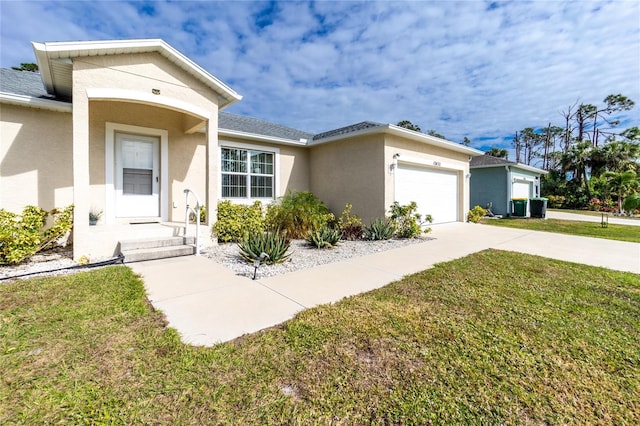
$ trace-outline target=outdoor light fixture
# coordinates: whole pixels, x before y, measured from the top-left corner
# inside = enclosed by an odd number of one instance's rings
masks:
[[[256,279],[257,271],[258,267],[263,263],[265,259],[269,259],[270,257],[267,253],[263,252],[259,255],[260,256],[255,258],[253,263],[254,265],[254,274],[252,279],[254,280]]]
[[[390,165],[389,170],[390,173],[393,174],[398,165],[398,158],[401,156],[399,155],[401,154],[397,153],[393,155],[393,163]]]

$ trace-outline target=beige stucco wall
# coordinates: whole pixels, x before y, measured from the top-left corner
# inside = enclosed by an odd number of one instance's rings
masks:
[[[400,153],[399,161],[413,162],[422,166],[451,171],[455,171],[458,175],[458,220],[462,221],[466,220],[466,214],[469,209],[469,154],[465,154],[423,143],[406,139],[392,135],[386,135],[384,161],[387,166],[387,171],[385,175],[385,205],[389,206],[395,201],[394,186],[395,173],[388,173],[389,166],[394,163],[393,156]],[[435,166],[434,161],[440,164]]]
[[[215,176],[218,172],[217,128],[218,96],[213,90],[157,53],[137,54],[73,58],[73,138],[74,176],[76,212],[76,230],[74,241],[74,256],[87,255],[91,257],[110,256],[117,241],[101,239],[99,244],[87,237],[88,231],[87,215],[90,208],[103,209],[107,202],[105,182],[105,128],[107,122],[163,130],[168,132],[168,180],[169,194],[161,202],[168,206],[168,220],[182,221],[184,217],[184,188],[194,189],[204,202],[216,206],[218,195],[218,185],[207,186],[205,177],[208,172]],[[199,123],[207,124],[207,120],[213,129],[207,133],[189,132]],[[109,92],[126,99],[108,100]],[[108,219],[103,217],[98,226],[103,226]],[[88,152],[85,145],[89,139]],[[94,99],[95,93],[102,94]],[[208,151],[207,146],[215,147]]]
[[[17,106],[0,104],[0,207],[16,213],[20,213],[26,205],[35,205],[47,210],[72,204],[73,200],[72,151],[72,123],[71,114]]]
[[[353,206],[352,212],[368,223],[375,218],[384,216],[386,207],[385,200],[385,176],[386,172],[384,160],[385,153],[384,144],[384,137],[380,135],[358,137],[314,146],[310,150],[310,181],[311,191],[324,201],[335,215],[340,215],[346,204],[350,202]]]

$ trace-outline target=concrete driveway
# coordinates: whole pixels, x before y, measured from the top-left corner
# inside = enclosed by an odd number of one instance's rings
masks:
[[[546,213],[546,218],[578,221],[595,222],[600,223],[602,219],[600,215],[591,215],[557,211],[548,211]],[[635,226],[640,226],[640,219],[634,218],[629,218],[622,216],[613,216],[613,214],[608,214],[608,223],[613,224]]]
[[[405,276],[431,267],[437,263],[452,260],[489,248],[520,252],[640,274],[640,244],[567,235],[462,223],[452,223],[433,226],[433,240],[396,249],[254,281],[240,276],[206,258],[193,256],[128,264],[132,269],[143,277],[148,296],[154,307],[164,312],[171,327],[177,328],[185,343],[208,346],[279,324],[291,318],[299,311],[322,304],[336,302],[345,297],[376,289]]]

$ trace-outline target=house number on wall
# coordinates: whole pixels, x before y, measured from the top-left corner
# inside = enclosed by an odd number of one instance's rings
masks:
[[[433,165],[436,166],[441,166],[441,162],[437,161],[433,161]]]

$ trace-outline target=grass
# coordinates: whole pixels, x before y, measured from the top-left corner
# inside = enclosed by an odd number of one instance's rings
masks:
[[[0,424],[511,424],[640,424],[640,276],[509,252],[485,251],[412,275],[379,290],[306,311],[281,326],[207,349],[183,345],[174,331],[165,328],[163,317],[146,303],[142,284],[127,267],[118,266],[64,277],[34,279],[0,285]]]
[[[574,235],[607,239],[631,242],[640,242],[640,226],[609,224],[607,228],[603,228],[599,222],[589,222],[552,219],[516,218],[510,217],[499,219],[482,219],[480,223],[490,225],[539,231],[551,232]]]

